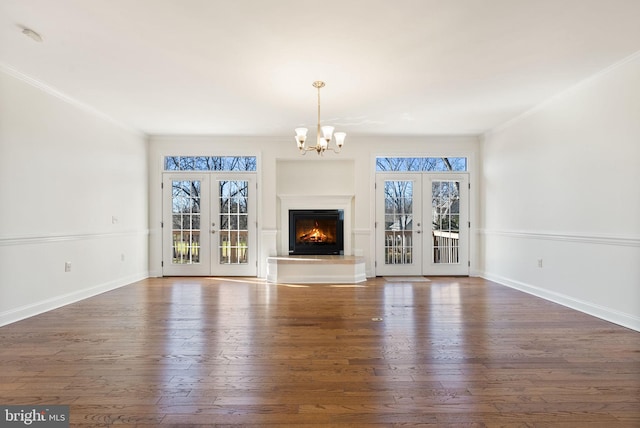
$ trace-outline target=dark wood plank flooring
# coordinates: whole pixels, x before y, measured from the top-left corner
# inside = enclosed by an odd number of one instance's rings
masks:
[[[640,427],[640,337],[639,333],[478,278],[431,278],[431,282],[388,282],[380,277],[356,286],[309,285],[301,286],[268,284],[258,279],[228,278],[152,278],[50,312],[0,328],[0,404],[69,404],[72,427],[319,426],[356,427],[405,426],[472,427]]]

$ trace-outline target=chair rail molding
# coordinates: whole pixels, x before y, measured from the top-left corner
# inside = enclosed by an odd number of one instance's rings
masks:
[[[149,229],[142,229],[140,230],[133,230],[113,232],[93,233],[54,234],[16,236],[0,237],[0,246],[9,246],[20,245],[53,243],[60,242],[90,240],[97,239],[114,238],[144,236],[148,236],[150,232]]]
[[[640,247],[640,237],[635,236],[605,235],[551,232],[547,231],[535,232],[530,231],[514,230],[478,229],[478,234],[489,236],[501,236],[517,238],[558,241],[571,242],[590,244],[612,245],[617,246]]]

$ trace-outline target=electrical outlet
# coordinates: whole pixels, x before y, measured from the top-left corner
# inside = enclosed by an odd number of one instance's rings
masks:
[[[538,259],[537,262],[538,268],[542,268],[543,266],[543,259]]]
[[[125,255],[123,252],[121,255],[121,261],[124,262],[125,260]]]
[[[65,262],[65,267],[64,265],[65,272],[70,272],[71,270],[71,262]]]

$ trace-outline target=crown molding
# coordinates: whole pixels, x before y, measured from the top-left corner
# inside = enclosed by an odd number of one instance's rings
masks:
[[[586,86],[617,69],[635,60],[640,59],[640,50],[601,70],[573,85],[572,85],[513,118],[487,131],[479,136],[483,139],[506,129],[534,114],[550,104],[551,103],[564,97],[571,93],[576,91]]]
[[[86,113],[94,116],[110,123],[128,132],[133,133],[141,137],[148,138],[148,135],[141,131],[113,118],[107,114],[100,111],[93,107],[74,98],[50,85],[29,76],[4,63],[0,62],[0,71],[50,95]]]

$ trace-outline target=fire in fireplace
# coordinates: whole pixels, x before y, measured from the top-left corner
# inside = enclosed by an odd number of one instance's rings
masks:
[[[317,255],[342,254],[344,249],[344,242],[343,229],[344,215],[343,210],[289,210],[289,254],[296,255],[308,255],[313,254]]]

